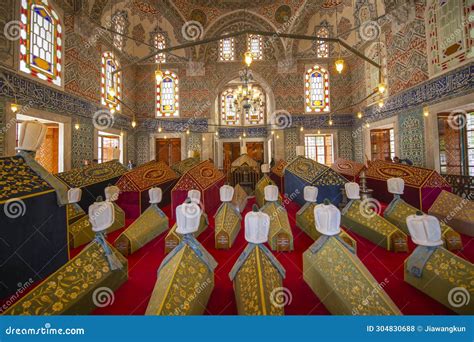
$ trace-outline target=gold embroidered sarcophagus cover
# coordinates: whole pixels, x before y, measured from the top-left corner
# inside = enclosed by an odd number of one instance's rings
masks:
[[[234,187],[234,195],[232,201],[233,206],[241,213],[243,212],[247,204],[247,198],[248,196],[244,189],[238,184]]]
[[[172,169],[180,176],[184,174],[189,170],[200,163],[200,159],[198,158],[188,158],[183,160],[172,165],[171,166]]]
[[[310,186],[306,186],[304,189],[304,197],[307,202],[300,209],[296,214],[296,225],[304,232],[314,240],[317,240],[322,234],[315,228],[314,209],[317,204],[316,202],[317,196],[318,191],[316,187]],[[342,229],[341,230],[340,237],[349,245],[355,250],[357,246],[357,242],[346,232]]]
[[[271,185],[275,185],[275,184],[267,174],[264,174],[264,175],[259,181],[256,186],[255,191],[255,195],[256,203],[260,208],[264,206],[265,205],[265,201],[264,190],[266,186]],[[280,194],[278,196],[278,200],[281,204],[282,202],[282,198]]]
[[[439,195],[429,210],[429,214],[436,216],[440,221],[447,224],[458,232],[473,237],[474,235],[474,202],[467,198],[463,198],[447,191],[443,190]]]
[[[303,254],[303,278],[316,295],[333,315],[401,315],[400,311],[384,290],[384,282],[380,283],[374,278],[356,255],[354,250],[340,238],[340,211],[333,205],[319,204],[315,209],[316,227],[322,236]]]
[[[214,216],[215,228],[215,247],[218,249],[227,249],[231,248],[240,229],[241,221],[241,215],[231,203],[234,194],[234,190],[231,186],[225,185],[220,188],[220,198],[222,203]]]
[[[270,227],[268,241],[272,250],[277,251],[292,251],[294,248],[293,236],[290,225],[287,210],[277,201],[278,197],[278,189],[276,185],[269,185],[264,188],[266,204],[260,210],[270,216]]]
[[[413,242],[418,245],[411,255],[405,260],[404,271],[404,280],[408,283],[427,295],[439,302],[460,315],[472,315],[474,312],[474,302],[472,299],[474,295],[474,265],[461,257],[454,254],[444,248],[440,229],[439,222],[434,216],[424,215],[419,211],[416,215],[410,215],[407,219],[407,223]]]
[[[245,237],[248,243],[247,247],[239,257],[229,274],[229,276],[233,284],[238,311],[239,315],[284,315],[284,304],[279,299],[282,289],[282,281],[285,276],[285,270],[264,244],[268,238],[270,226],[270,217],[266,214],[261,212],[255,207],[254,211],[247,214],[245,218]]]
[[[214,287],[214,270],[217,264],[213,258],[199,242],[192,235],[197,231],[199,224],[199,216],[193,214],[201,211],[197,204],[188,200],[183,204],[177,207],[176,212],[177,224],[176,233],[181,235],[179,245],[168,254],[162,262],[157,273],[157,280],[146,311],[146,315],[199,315],[203,314],[210,296]]]

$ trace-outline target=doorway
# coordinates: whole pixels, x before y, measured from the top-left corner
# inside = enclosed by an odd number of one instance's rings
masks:
[[[237,159],[240,155],[240,142],[224,142],[223,145],[223,151],[224,155],[223,164],[223,168],[226,172],[230,170],[232,162]]]
[[[395,149],[394,128],[389,128],[387,129],[374,129],[370,131],[371,155],[371,160],[386,160],[392,161],[395,156]]]
[[[264,143],[262,142],[246,142],[247,152],[248,155],[253,159],[258,162],[262,164],[264,163]]]
[[[181,161],[181,138],[172,138],[168,139],[160,138],[155,139],[155,157],[156,161],[160,161],[164,162],[168,165],[172,165],[180,161]]]

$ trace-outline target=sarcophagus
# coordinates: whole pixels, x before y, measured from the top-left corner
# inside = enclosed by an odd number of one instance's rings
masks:
[[[162,192],[160,188],[152,188],[148,191],[151,205],[128,227],[121,233],[114,243],[115,247],[125,256],[129,255],[137,251],[162,233],[168,229],[169,222],[168,218],[158,206],[162,198]]]
[[[408,283],[427,295],[449,308],[460,315],[472,315],[474,312],[474,302],[472,299],[474,295],[474,265],[466,260],[452,253],[444,248],[439,222],[434,216],[424,215],[420,212],[415,215],[410,215],[407,219],[407,223],[413,242],[418,245],[412,254],[405,260],[404,275],[404,280]]]
[[[234,187],[234,195],[232,201],[233,206],[241,213],[243,212],[247,204],[248,199],[247,198],[248,196],[244,189],[238,184]]]
[[[410,234],[406,222],[407,217],[416,213],[419,210],[399,197],[403,194],[404,184],[403,178],[392,178],[387,180],[388,191],[394,194],[394,198],[387,207],[384,213],[384,217],[407,234]],[[444,243],[448,250],[458,250],[462,249],[462,242],[460,234],[455,231],[444,222],[440,222],[441,230]]]
[[[285,271],[281,265],[272,254],[264,245],[268,238],[270,226],[270,217],[266,214],[261,212],[255,207],[254,211],[247,214],[245,218],[245,238],[249,244],[240,256],[229,274],[229,276],[233,284],[238,311],[239,315],[284,315],[284,307],[285,303],[280,301],[278,297],[283,294],[282,281],[285,276]]]
[[[326,204],[321,204],[315,207],[314,214],[316,221],[316,227],[322,236],[303,254],[303,278],[327,309],[334,315],[401,315],[400,311],[384,290],[384,283],[377,282],[357,256],[354,250],[340,238],[340,212],[334,205]]]
[[[231,203],[234,194],[234,190],[231,186],[225,185],[220,188],[220,198],[222,202],[214,217],[215,227],[215,247],[218,249],[227,249],[231,248],[240,229],[241,221],[241,215]]]

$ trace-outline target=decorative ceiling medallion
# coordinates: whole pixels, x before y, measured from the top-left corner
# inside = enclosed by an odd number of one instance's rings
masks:
[[[205,26],[207,22],[207,17],[205,13],[202,10],[198,9],[193,9],[191,13],[190,18],[192,20],[198,21],[203,26]]]
[[[282,24],[286,22],[291,18],[292,12],[290,7],[286,5],[282,5],[276,10],[275,15],[275,19],[278,23]]]

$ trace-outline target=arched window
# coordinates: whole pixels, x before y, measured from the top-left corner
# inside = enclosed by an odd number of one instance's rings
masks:
[[[224,38],[226,39],[221,39],[219,42],[219,60],[222,61],[233,61],[235,58],[235,45],[234,38]]]
[[[305,75],[305,92],[306,112],[310,113],[317,112],[329,112],[330,108],[329,91],[329,79],[328,72],[324,69],[316,65],[308,70]]]
[[[58,86],[62,86],[62,46],[63,42],[61,21],[57,13],[46,0],[21,0],[21,13],[20,17],[21,21],[20,52],[20,71],[24,72],[45,81],[49,82]]]
[[[102,56],[101,79],[101,104],[111,107],[115,107],[118,112],[121,107],[119,100],[121,99],[122,90],[121,87],[121,73],[112,73],[120,67],[118,62],[114,56],[112,52],[105,52]],[[115,93],[115,97],[111,95],[111,89]]]
[[[388,78],[387,63],[387,57],[385,44],[376,42],[371,45],[367,51],[366,55],[372,60],[377,63],[381,65],[382,80],[385,85],[386,91],[385,96],[388,92],[388,83],[387,76]],[[372,94],[377,87],[380,82],[379,69],[366,61],[366,77],[367,95]]]
[[[247,47],[247,51],[250,51],[254,60],[261,60],[263,57],[263,41],[262,36],[252,34],[248,36]]]
[[[329,56],[329,47],[328,43],[322,40],[320,40],[316,41],[317,44],[316,49],[316,53],[318,58],[328,58]],[[329,31],[327,27],[320,27],[316,32],[316,36],[318,37],[325,38],[329,38]]]
[[[163,78],[160,84],[157,84],[156,89],[156,103],[157,117],[175,117],[179,116],[179,109],[178,78],[176,74],[172,72],[168,71],[163,71]]]
[[[127,12],[123,11],[118,11],[112,18],[112,25],[114,31],[118,33],[119,34],[114,34],[113,39],[113,43],[116,48],[120,50],[122,50],[124,46],[124,39],[123,35],[126,33],[127,17]]]
[[[254,125],[263,124],[264,122],[265,100],[265,96],[262,89],[255,85],[251,88],[252,94],[252,106],[249,110],[245,110],[245,125]]]
[[[154,36],[153,40],[153,44],[156,49],[162,49],[166,48],[166,41],[164,35],[161,33],[155,33]],[[165,63],[166,61],[166,57],[164,53],[158,53],[155,57],[155,62],[158,63]]]
[[[221,95],[221,116],[223,124],[232,125],[240,125],[240,113],[236,109],[234,102],[236,98],[234,94],[235,89],[231,88],[225,90]]]

